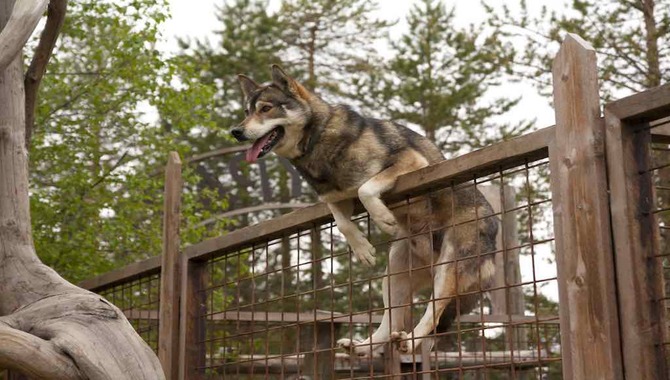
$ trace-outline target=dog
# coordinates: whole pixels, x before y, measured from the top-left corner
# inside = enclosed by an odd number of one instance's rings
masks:
[[[492,279],[494,271],[493,259],[498,223],[491,206],[475,187],[439,190],[391,211],[381,199],[382,194],[392,189],[399,176],[442,161],[444,157],[438,147],[422,135],[393,122],[364,117],[347,105],[330,105],[291,77],[280,66],[272,65],[272,83],[261,85],[241,73],[238,77],[244,99],[245,119],[230,132],[237,141],[254,141],[246,153],[246,161],[253,162],[271,152],[289,160],[328,206],[339,230],[344,236],[356,258],[369,267],[375,264],[375,249],[351,218],[354,211],[354,199],[358,198],[376,225],[395,239],[389,250],[389,261],[383,283],[383,299],[385,310],[381,324],[369,338],[363,341],[340,338],[338,345],[353,355],[372,354],[389,341],[395,342],[402,353],[412,353],[431,332],[452,322],[458,314],[469,312]],[[412,293],[431,285],[434,292],[421,319],[410,333],[403,331],[411,309]]]

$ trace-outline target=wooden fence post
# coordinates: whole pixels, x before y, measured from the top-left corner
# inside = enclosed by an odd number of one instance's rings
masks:
[[[181,255],[181,263],[182,273],[181,280],[182,284],[181,293],[179,355],[179,380],[197,380],[205,377],[202,372],[205,362],[204,340],[206,332],[205,315],[207,311],[206,296],[204,289],[209,281],[205,263],[188,259],[188,255]]]
[[[600,108],[595,50],[578,36],[569,34],[564,41],[553,63],[553,78],[556,125],[555,141],[550,146],[551,183],[554,215],[560,307],[561,340],[564,379],[623,379],[622,363],[608,199],[604,138],[604,124],[600,116]]]
[[[656,255],[661,255],[658,222],[653,212],[655,196],[651,165],[651,134],[647,123],[627,124],[606,106],[605,110],[607,155],[611,198],[611,206],[616,262],[623,356],[626,378],[640,380],[667,379],[669,375],[663,345],[666,330],[663,304],[659,301],[664,295],[662,266]]]
[[[179,156],[176,152],[170,152],[165,172],[162,260],[159,317],[158,355],[167,379],[174,380],[178,379],[179,327],[179,311],[181,291],[181,261],[179,257],[180,247],[179,227],[180,223],[180,209],[182,185],[181,164]]]

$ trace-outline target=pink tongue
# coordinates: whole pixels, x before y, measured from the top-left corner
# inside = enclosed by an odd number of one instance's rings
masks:
[[[272,133],[268,133],[268,134],[262,137],[255,141],[253,145],[246,152],[246,160],[251,163],[255,162],[258,158],[262,149],[266,144],[269,140]]]

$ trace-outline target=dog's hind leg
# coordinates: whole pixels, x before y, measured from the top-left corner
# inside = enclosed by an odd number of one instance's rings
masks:
[[[398,177],[428,165],[427,159],[417,152],[412,150],[408,150],[399,155],[396,163],[380,172],[364,183],[358,190],[358,194],[359,198],[376,224],[385,232],[395,236],[398,231],[398,222],[393,214],[380,198],[381,194],[392,189]]]
[[[328,206],[335,220],[338,229],[345,237],[355,255],[360,261],[369,266],[375,265],[375,249],[355,223],[351,221],[354,207],[353,203],[353,199],[346,199],[335,203],[327,203]]]
[[[463,282],[456,273],[457,264],[455,261],[455,250],[453,245],[450,240],[449,233],[447,233],[443,242],[438,260],[433,264],[433,293],[424,313],[421,319],[412,332],[408,334],[402,331],[395,330],[391,335],[391,339],[399,342],[399,350],[403,353],[411,353],[418,349],[423,339],[431,333],[437,325],[443,312],[448,304],[457,293],[457,281]]]
[[[368,339],[359,342],[346,338],[338,340],[338,346],[355,355],[370,355],[389,341],[391,332],[401,330],[410,310],[411,291],[422,287],[421,280],[428,277],[424,275],[410,275],[408,263],[408,244],[406,240],[402,240],[393,243],[390,250],[388,273],[383,279],[382,289],[383,293],[384,312],[380,326],[375,331]]]

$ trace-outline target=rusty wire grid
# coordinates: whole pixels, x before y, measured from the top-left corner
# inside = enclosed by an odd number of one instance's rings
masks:
[[[144,275],[136,279],[106,288],[97,292],[120,309],[125,315],[138,334],[141,336],[154,352],[158,353],[158,342],[159,338],[158,329],[158,325],[159,321],[158,317],[160,289],[160,274]]]
[[[667,132],[670,128],[670,118],[665,118],[648,124],[652,133],[662,137],[653,140],[651,148],[651,167],[646,170],[640,170],[640,176],[652,172],[655,194],[655,199],[653,210],[659,230],[660,242],[659,254],[654,256],[652,264],[657,267],[663,280],[663,293],[656,301],[664,313],[666,322],[665,336],[660,340],[665,349],[667,359],[670,363],[670,336],[668,332],[670,328],[670,139]]]
[[[430,300],[431,288],[417,291],[408,303],[393,307],[410,307],[411,313],[404,329],[411,331],[428,307],[435,307],[435,303],[445,299],[460,314],[446,331],[430,332],[422,344],[433,349],[416,350],[413,354],[400,354],[395,343],[386,344],[379,351],[353,356],[336,346],[340,338],[363,340],[376,330],[384,311],[382,284],[392,238],[380,231],[364,212],[354,218],[377,250],[377,264],[369,269],[356,259],[333,223],[312,226],[301,231],[222,253],[205,264],[206,277],[200,294],[206,305],[199,317],[206,329],[198,346],[204,360],[196,371],[210,378],[344,378],[363,379],[402,376],[447,379],[475,378],[492,379],[561,379],[561,355],[558,315],[558,296],[548,159],[526,161],[518,166],[466,177],[424,194],[413,194],[392,206],[399,211],[426,203],[426,197],[446,192],[484,192],[494,211],[493,215],[479,215],[475,209],[470,220],[452,220],[449,225],[433,225],[405,238],[408,242],[439,233],[497,220],[500,226],[494,250],[479,249],[471,256],[439,264],[435,262],[410,262],[406,273],[390,273],[389,298],[398,291],[397,278],[423,276],[453,266],[475,268],[476,286],[445,298]],[[490,282],[482,278],[481,265],[467,265],[468,261],[480,263],[489,260],[495,264],[496,272]],[[461,304],[466,297],[475,301],[471,308]],[[422,223],[422,220],[407,220],[407,224]]]

